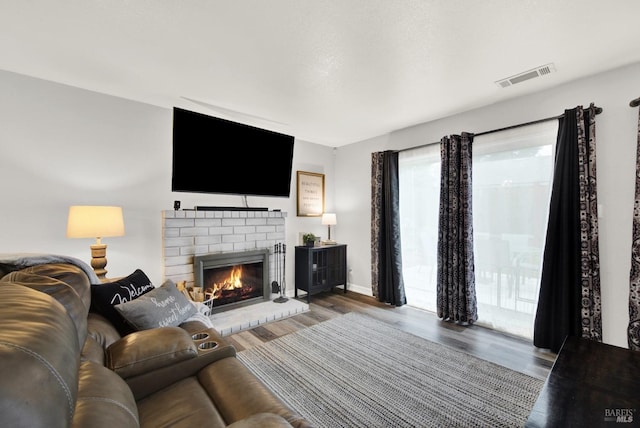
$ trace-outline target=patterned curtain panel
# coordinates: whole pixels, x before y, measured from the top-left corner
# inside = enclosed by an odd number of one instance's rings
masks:
[[[406,298],[402,273],[401,247],[399,213],[398,152],[385,151],[372,153],[371,197],[372,201],[371,222],[371,236],[372,290],[373,294],[379,301],[399,306],[406,304]]]
[[[601,342],[602,336],[599,248],[596,159],[595,105],[592,103],[586,112],[581,108],[576,109],[577,113],[578,123],[584,123],[587,128],[578,135],[580,211],[580,219],[581,277],[581,289],[582,293],[581,304],[581,315],[582,337]]]
[[[471,324],[477,320],[477,305],[475,285],[472,212],[472,150],[473,134],[464,133],[441,138],[441,174],[437,264],[438,268],[437,281],[437,314],[439,318],[464,324]]]
[[[378,298],[380,282],[379,275],[379,267],[381,238],[382,222],[383,188],[382,184],[383,180],[383,152],[374,152],[371,156],[371,271],[372,293],[374,297]]]
[[[596,177],[596,158],[595,107],[592,103],[586,111],[580,106],[565,112],[559,123],[554,173],[540,289],[534,328],[534,346],[558,352],[567,336],[580,336],[601,342],[602,337],[598,233]]]
[[[630,276],[629,305],[628,345],[630,350],[640,350],[640,110],[639,112],[637,142],[636,176],[635,189],[635,196],[633,216],[633,233]]]

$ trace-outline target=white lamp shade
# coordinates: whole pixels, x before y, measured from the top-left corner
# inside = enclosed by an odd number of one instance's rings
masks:
[[[324,213],[322,216],[322,225],[336,225],[337,223],[336,218],[336,214],[334,213]]]
[[[96,238],[120,236],[125,235],[123,216],[121,207],[109,206],[70,206],[69,211],[67,229],[67,238]]]

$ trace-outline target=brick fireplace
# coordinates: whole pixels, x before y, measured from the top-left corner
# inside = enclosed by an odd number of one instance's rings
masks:
[[[268,252],[267,285],[275,278],[273,248],[276,243],[285,241],[285,223],[286,213],[279,211],[246,211],[229,209],[220,211],[168,210],[162,211],[163,255],[163,264],[164,278],[173,280],[174,282],[187,281],[187,286],[200,285],[196,283],[196,273],[194,269],[194,258],[210,254],[243,253],[266,249]]]

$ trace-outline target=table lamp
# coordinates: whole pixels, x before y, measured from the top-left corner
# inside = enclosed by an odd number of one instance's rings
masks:
[[[101,238],[108,237],[125,236],[123,216],[121,207],[109,206],[70,206],[67,227],[67,238],[96,238],[96,243],[90,246],[92,258],[91,265],[100,280],[105,279],[107,272],[105,268],[107,264],[106,253],[107,245],[101,243]]]
[[[328,229],[328,239],[323,241],[322,240],[322,244],[327,245],[332,245],[336,244],[336,241],[332,240],[331,237],[331,226],[337,224],[336,218],[336,214],[334,213],[324,213],[322,216],[322,225],[327,225]]]

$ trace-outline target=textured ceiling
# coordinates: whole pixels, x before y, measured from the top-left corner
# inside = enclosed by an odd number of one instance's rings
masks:
[[[200,0],[0,0],[0,69],[165,107],[177,106],[293,135],[303,140],[334,146],[355,142],[398,129],[539,90],[599,72],[640,61],[639,0],[562,0],[318,0],[248,0],[228,1]],[[558,71],[505,89],[498,87],[494,81],[552,62]]]

